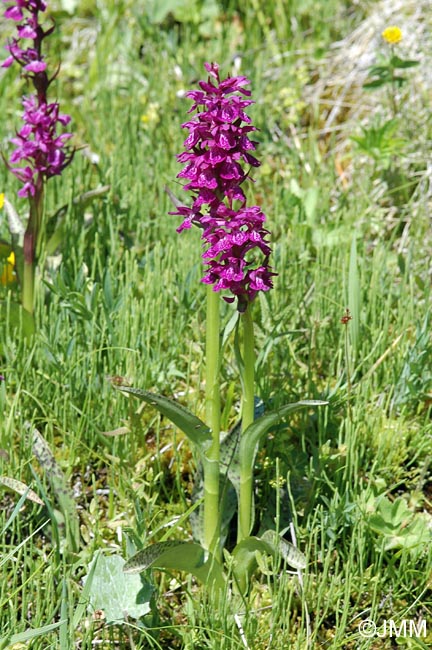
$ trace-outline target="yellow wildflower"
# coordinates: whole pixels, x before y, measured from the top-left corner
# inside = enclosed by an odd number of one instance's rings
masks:
[[[140,119],[142,124],[146,128],[157,125],[159,121],[160,107],[158,103],[154,102],[150,102],[147,106],[146,112],[142,114]]]
[[[4,193],[0,193],[0,209],[2,209],[4,205],[4,200],[5,196]]]
[[[10,285],[15,282],[16,278],[14,269],[15,263],[15,255],[13,250],[8,257],[5,264],[3,266],[2,272],[0,276],[0,284],[4,286]]]
[[[400,28],[396,26],[389,26],[382,32],[382,36],[384,40],[388,43],[392,45],[399,43],[402,39],[402,32]]]

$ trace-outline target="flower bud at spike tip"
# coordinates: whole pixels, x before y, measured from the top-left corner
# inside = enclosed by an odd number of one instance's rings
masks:
[[[245,181],[251,180],[249,174],[252,167],[257,167],[261,164],[251,152],[255,150],[257,143],[249,137],[256,130],[245,110],[253,101],[247,98],[252,94],[245,88],[250,82],[245,76],[229,77],[221,82],[217,63],[205,63],[209,80],[199,82],[199,90],[189,91],[186,96],[194,101],[189,113],[198,111],[193,117],[181,126],[190,132],[184,143],[185,150],[176,157],[184,166],[178,177],[187,180],[184,189],[192,192],[194,198],[192,207],[180,206],[173,214],[184,217],[178,232],[197,224],[203,230],[202,237],[204,247],[203,260],[208,267],[202,281],[213,286],[214,291],[229,291],[232,295],[223,298],[229,303],[238,298],[238,311],[244,311],[259,291],[267,291],[272,288],[272,277],[276,275],[269,266],[270,247],[268,241],[269,232],[264,227],[266,218],[259,206],[248,206],[242,186]]]

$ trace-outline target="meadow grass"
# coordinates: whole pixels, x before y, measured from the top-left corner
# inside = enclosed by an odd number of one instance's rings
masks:
[[[432,427],[430,264],[432,241],[430,210],[430,123],[425,121],[424,85],[414,86],[400,126],[408,144],[398,155],[398,177],[395,182],[371,157],[362,157],[349,137],[360,124],[341,115],[339,134],[323,133],[325,104],[311,103],[309,91],[324,73],[335,42],[345,37],[374,11],[374,3],[320,2],[244,2],[196,3],[214,7],[215,14],[158,15],[156,3],[123,2],[77,3],[72,15],[53,2],[62,34],[56,46],[63,62],[57,90],[64,110],[72,114],[77,144],[87,144],[97,162],[77,151],[73,164],[47,193],[47,214],[53,214],[63,206],[59,247],[48,255],[37,281],[36,335],[29,341],[12,328],[7,315],[0,324],[1,370],[7,381],[0,384],[0,474],[26,483],[44,499],[44,508],[1,486],[0,647],[44,649],[94,648],[275,648],[395,648],[395,638],[362,638],[357,627],[362,620],[427,620],[427,638],[400,637],[397,643],[408,648],[428,647],[432,641],[431,475]],[[262,165],[250,190],[267,214],[273,240],[274,290],[256,301],[257,393],[272,407],[304,398],[329,400],[328,408],[302,413],[270,433],[257,458],[257,511],[274,519],[278,507],[282,527],[291,521],[308,566],[301,576],[266,564],[263,557],[246,607],[234,613],[228,600],[217,610],[190,577],[157,573],[147,576],[154,588],[153,612],[140,629],[134,619],[109,627],[89,610],[83,579],[96,552],[127,554],[131,540],[144,546],[172,528],[173,538],[191,535],[188,522],[176,522],[190,504],[195,461],[186,441],[167,421],[115,391],[108,377],[123,377],[134,386],[176,397],[203,418],[203,346],[205,330],[205,288],[202,284],[199,232],[177,235],[165,184],[181,199],[176,158],[185,137],[180,128],[190,104],[181,95],[203,76],[203,61],[218,60],[228,73],[234,56],[241,52],[241,73],[251,78]],[[0,78],[1,134],[4,149],[18,123],[22,86],[9,72]],[[225,429],[234,424],[240,393],[233,349],[229,344],[222,379]],[[36,427],[53,453],[63,489],[35,456],[30,436]],[[24,212],[24,201],[15,200],[16,181],[1,167],[0,188]],[[101,185],[109,185],[107,192],[85,203],[72,199]],[[78,548],[67,545],[71,531],[67,519],[79,518]],[[392,507],[400,498],[407,508],[403,521]],[[392,110],[384,92],[377,100],[384,113]],[[345,326],[339,321],[349,306],[353,319]],[[229,320],[233,307],[223,304],[223,323]],[[103,435],[123,427],[126,435]],[[347,177],[340,172],[341,150]],[[362,115],[368,120],[369,96]],[[3,219],[0,235],[8,238]],[[364,101],[357,88],[356,103]],[[60,266],[53,253],[62,253]]]

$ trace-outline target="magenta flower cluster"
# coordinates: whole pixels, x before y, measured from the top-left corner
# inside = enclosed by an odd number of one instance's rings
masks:
[[[200,90],[185,93],[194,103],[189,112],[198,111],[193,118],[181,126],[190,132],[184,143],[185,151],[177,156],[178,160],[185,165],[177,177],[187,179],[184,189],[192,191],[194,198],[192,207],[180,206],[174,213],[184,218],[177,232],[190,228],[194,223],[203,229],[202,237],[205,249],[203,255],[207,267],[203,282],[214,285],[214,291],[228,290],[233,295],[223,298],[232,303],[237,297],[239,311],[244,311],[259,291],[266,291],[272,288],[272,278],[275,274],[269,266],[270,248],[267,239],[269,232],[264,228],[265,216],[258,206],[248,206],[242,185],[248,179],[251,167],[257,167],[261,164],[252,154],[258,144],[248,136],[256,130],[245,110],[253,101],[247,98],[252,94],[243,87],[250,83],[246,77],[240,76],[220,81],[218,65],[205,63],[205,67],[209,75],[208,81],[199,81]]]
[[[17,23],[17,35],[6,47],[10,55],[3,63],[2,67],[9,67],[15,62],[21,66],[24,76],[31,80],[36,91],[35,95],[23,98],[24,112],[22,118],[24,125],[12,141],[17,147],[9,158],[10,169],[23,184],[17,195],[23,197],[34,197],[41,189],[44,179],[61,174],[64,169],[72,160],[73,154],[68,152],[66,144],[73,134],[67,133],[57,134],[59,126],[66,126],[70,121],[70,116],[60,114],[58,102],[47,103],[47,91],[55,76],[49,79],[46,70],[47,66],[42,51],[43,40],[52,33],[54,26],[44,30],[40,23],[40,14],[46,11],[47,3],[41,0],[16,0],[12,3],[7,0],[2,0],[10,5],[3,15]]]

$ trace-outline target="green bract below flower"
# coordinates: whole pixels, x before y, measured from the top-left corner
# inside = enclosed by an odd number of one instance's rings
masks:
[[[190,91],[185,95],[195,101],[189,112],[196,110],[196,115],[181,126],[188,129],[189,134],[184,143],[185,151],[178,155],[178,160],[186,164],[178,176],[188,181],[184,188],[195,194],[192,208],[182,206],[170,214],[176,214],[185,218],[177,231],[188,229],[194,224],[203,228],[202,237],[205,249],[203,259],[208,266],[202,282],[213,285],[215,291],[228,290],[232,295],[223,298],[232,303],[237,297],[239,311],[244,311],[259,291],[266,291],[272,288],[272,278],[275,274],[269,266],[270,248],[267,239],[269,233],[263,226],[266,217],[258,206],[248,206],[242,185],[249,177],[251,167],[257,167],[261,164],[251,153],[258,143],[249,138],[249,134],[256,130],[245,110],[253,101],[245,98],[252,94],[243,87],[251,83],[244,75],[220,81],[218,65],[206,63],[205,67],[209,75],[208,80],[199,82],[200,90]]]

